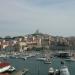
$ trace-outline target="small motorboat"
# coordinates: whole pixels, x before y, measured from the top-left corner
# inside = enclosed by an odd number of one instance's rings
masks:
[[[70,75],[70,73],[67,66],[62,66],[60,70],[60,75]]]
[[[9,63],[5,62],[0,62],[0,73],[2,73],[8,70],[11,66]]]
[[[75,63],[75,58],[71,57],[63,60],[70,61],[74,61]]]
[[[37,58],[37,60],[41,61],[45,61],[47,59],[44,57],[39,57],[41,58]]]
[[[47,59],[43,62],[46,64],[51,64],[51,60],[49,59]]]
[[[45,64],[51,64],[51,61],[44,61]]]
[[[11,72],[12,72],[16,70],[15,67],[12,66],[6,71]]]
[[[48,73],[48,75],[54,75],[54,69],[51,67],[50,66]]]

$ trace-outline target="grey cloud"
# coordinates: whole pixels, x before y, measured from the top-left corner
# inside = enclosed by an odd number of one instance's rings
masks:
[[[74,31],[75,25],[74,27],[75,23],[74,21],[75,17],[75,9],[74,11],[75,4],[74,6],[75,1],[73,0],[72,1],[68,0],[64,1],[66,0],[61,0],[61,2],[57,2],[60,0],[55,0],[57,1],[53,0],[54,1],[50,0],[52,2],[54,2],[53,6],[51,3],[51,5],[49,4],[47,8],[44,3],[43,6],[45,7],[40,7],[37,5],[36,4],[37,2],[38,1],[38,5],[41,1],[42,4],[43,0],[40,1],[40,0],[37,0],[36,3],[34,0],[28,0],[30,1],[26,0],[0,0],[0,29],[1,33],[0,33],[2,36],[2,33],[6,33],[10,35],[13,33],[15,34],[13,35],[19,34],[30,33],[36,30],[36,29],[40,29],[40,31],[44,32],[48,32],[46,33],[51,32],[52,34],[59,35],[71,35],[75,34],[75,29]],[[45,3],[49,2],[49,0],[44,0],[44,2],[47,2]],[[40,5],[42,6],[41,3]],[[69,8],[70,6],[70,10]],[[31,1],[33,2],[30,2]],[[63,1],[65,2],[62,2]]]

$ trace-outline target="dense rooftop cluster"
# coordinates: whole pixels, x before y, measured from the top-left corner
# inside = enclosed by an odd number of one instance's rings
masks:
[[[53,50],[61,49],[65,49],[63,50],[67,49],[65,50],[70,49],[75,49],[75,37],[65,37],[57,36],[53,36],[46,34],[40,33],[37,31],[36,33],[32,34],[30,34],[23,36],[12,37],[12,38],[9,36],[4,37],[6,38],[0,38],[0,50],[3,51],[3,50],[6,51],[18,51],[33,50],[37,50],[48,49],[52,49],[50,50],[54,49]]]

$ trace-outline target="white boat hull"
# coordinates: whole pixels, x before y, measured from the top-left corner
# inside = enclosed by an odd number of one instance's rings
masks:
[[[51,66],[51,68],[49,68],[48,75],[54,75],[54,70]]]
[[[12,72],[16,70],[15,67],[12,66],[6,71],[11,72]]]
[[[70,75],[69,71],[67,67],[64,67],[60,69],[60,75]]]
[[[45,58],[37,58],[37,60],[44,61],[47,59]]]
[[[0,73],[7,71],[11,66],[10,65],[2,68],[0,68]]]

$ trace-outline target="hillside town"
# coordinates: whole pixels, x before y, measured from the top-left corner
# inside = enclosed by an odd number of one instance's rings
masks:
[[[75,37],[66,37],[58,36],[54,36],[47,34],[40,33],[39,30],[36,30],[36,32],[32,34],[30,34],[23,36],[12,37],[12,38],[9,36],[4,37],[6,38],[0,38],[0,51],[17,51],[22,52],[26,50],[40,50],[45,49],[48,50],[46,49],[51,50],[62,50],[60,49],[65,50],[71,50],[69,49],[74,50],[75,48]]]

